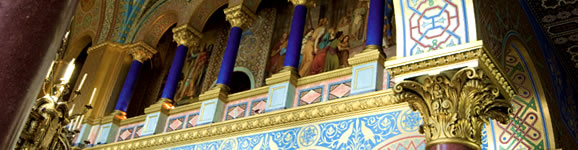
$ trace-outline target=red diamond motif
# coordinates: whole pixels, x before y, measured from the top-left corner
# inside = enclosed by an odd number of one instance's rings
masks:
[[[308,103],[309,104],[310,104],[318,98],[321,94],[320,94],[317,92],[313,90],[311,90],[301,98],[301,100]]]
[[[331,94],[336,96],[340,98],[347,94],[350,90],[350,87],[343,84],[339,84],[341,85],[338,85],[335,89],[330,92]]]

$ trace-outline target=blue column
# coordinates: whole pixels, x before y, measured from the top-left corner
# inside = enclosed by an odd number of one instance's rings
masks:
[[[305,25],[307,8],[303,5],[297,5],[294,10],[290,32],[285,61],[284,66],[292,67],[296,69],[298,69],[299,63],[300,52],[302,45],[303,34]]]
[[[366,45],[367,46],[371,46],[369,45],[377,46],[381,47],[382,43],[383,34],[384,20],[384,9],[385,5],[384,4],[385,0],[370,0],[369,13],[367,26]]]
[[[187,47],[183,45],[178,45],[177,50],[172,63],[171,67],[169,71],[168,77],[165,84],[161,98],[163,98],[168,99],[172,101],[176,90],[182,68],[187,54]]]
[[[142,62],[141,62],[137,60],[133,60],[129,71],[124,83],[119,97],[116,104],[115,109],[119,111],[126,112],[128,107],[129,102],[134,90],[136,80],[138,76]]]
[[[225,51],[225,53],[222,62],[221,60],[221,65],[217,82],[217,84],[223,84],[228,86],[230,82],[232,74],[236,60],[237,55],[242,33],[242,28],[236,26],[231,28],[230,33]]]

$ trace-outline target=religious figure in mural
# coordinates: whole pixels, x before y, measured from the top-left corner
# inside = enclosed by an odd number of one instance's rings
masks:
[[[199,53],[193,54],[187,59],[187,63],[190,63],[189,68],[186,68],[187,72],[184,74],[185,78],[181,81],[179,89],[181,89],[176,93],[175,99],[191,98],[196,95],[200,94],[201,85],[203,76],[205,74],[208,62],[209,55],[213,48],[213,44],[209,44],[205,46],[201,46]]]
[[[394,28],[393,19],[394,15],[393,14],[394,10],[393,9],[393,1],[391,0],[386,0],[386,4],[384,11],[384,31],[383,46],[384,48],[388,48],[393,45],[394,45],[394,37],[393,32]]]
[[[338,45],[337,44],[338,49],[338,53],[340,61],[341,67],[345,67],[349,66],[348,62],[350,46],[349,41],[350,36],[349,35],[345,35],[340,41]]]
[[[302,45],[301,55],[302,57],[299,68],[299,75],[303,77],[309,75],[310,71],[311,71],[311,67],[314,57],[314,52],[313,54],[314,48],[314,43],[315,41],[313,37],[314,37],[314,33],[315,34],[313,29],[309,29],[303,40]]]
[[[324,71],[325,63],[325,61],[327,50],[326,48],[331,44],[330,37],[331,33],[336,31],[333,30],[335,29],[331,29],[327,32],[324,32],[326,30],[326,26],[329,22],[327,18],[322,18],[324,19],[320,19],[320,24],[317,28],[316,30],[324,31],[323,32],[321,35],[317,36],[315,44],[315,48],[314,52],[315,56],[312,65],[311,74],[315,74],[320,73]]]
[[[278,72],[282,69],[285,58],[286,49],[288,44],[288,33],[286,32],[284,32],[279,42],[276,43],[273,48],[270,55],[269,65],[267,71],[268,69],[268,76],[270,76],[273,74]]]
[[[327,51],[325,58],[325,63],[324,72],[334,70],[339,68],[340,66],[340,62],[338,54],[338,45],[340,42],[339,38],[340,40],[342,33],[343,32],[336,32],[336,30],[337,29],[333,28],[331,29],[330,30],[330,39],[331,43],[326,47]]]
[[[353,22],[350,35],[356,39],[362,39],[363,35],[362,27],[365,25],[365,20],[366,8],[363,2],[359,0],[358,4],[353,13]]]

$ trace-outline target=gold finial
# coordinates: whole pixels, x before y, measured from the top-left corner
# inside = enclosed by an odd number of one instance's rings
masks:
[[[226,16],[226,20],[230,22],[233,28],[234,27],[239,27],[243,29],[247,29],[252,22],[257,19],[256,15],[252,12],[246,7],[242,5],[239,5],[231,7],[225,9],[224,12]]]
[[[395,95],[399,100],[408,102],[411,108],[420,112],[424,120],[424,124],[420,126],[420,133],[425,134],[428,147],[439,144],[448,143],[462,144],[470,147],[474,149],[480,149],[483,125],[489,122],[490,118],[496,120],[501,123],[508,123],[512,108],[510,101],[512,99],[505,98],[501,92],[494,83],[489,83],[487,75],[480,69],[470,68],[463,68],[451,75],[451,72],[426,77],[418,82],[414,81],[404,81],[396,85],[394,88]]]
[[[147,44],[143,42],[138,42],[136,43],[131,45],[129,51],[129,52],[133,57],[136,60],[142,63],[151,58],[157,51]]]
[[[174,34],[173,33],[173,38],[175,42],[176,42],[180,45],[183,45],[190,48],[190,47],[195,46],[197,45],[199,41],[202,36],[202,34],[198,31],[193,28],[187,24],[185,24],[178,27],[173,28],[172,30]]]

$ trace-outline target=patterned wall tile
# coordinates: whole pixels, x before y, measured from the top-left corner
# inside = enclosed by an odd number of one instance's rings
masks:
[[[258,114],[264,113],[265,111],[267,100],[266,98],[261,98],[263,99],[258,99],[251,101],[250,108],[252,108],[248,111],[250,111],[250,114],[248,115],[252,116]]]
[[[246,112],[248,108],[248,103],[246,102],[245,102],[237,104],[228,106],[226,111],[225,113],[226,117],[225,120],[229,120],[239,118],[245,117],[246,116]]]
[[[168,126],[167,125],[165,133],[166,132],[167,132],[183,129],[183,127],[185,123],[185,118],[186,116],[184,115],[182,116],[169,119]]]
[[[197,113],[192,113],[188,115],[187,121],[186,124],[186,128],[188,128],[196,126],[197,122],[199,118],[199,112],[195,112]]]
[[[132,136],[134,132],[134,126],[132,126],[130,127],[124,128],[120,130],[119,135],[118,133],[117,141],[122,141],[131,139]]]
[[[300,106],[317,103],[322,101],[323,99],[324,85],[321,85],[321,86],[304,89],[300,90],[298,95],[299,97],[298,106]]]
[[[133,139],[136,138],[142,137],[141,136],[144,129],[144,124],[140,124],[142,125],[137,125],[135,128],[135,133],[133,135]]]
[[[327,100],[331,100],[341,98],[346,97],[350,95],[351,87],[351,79],[342,81],[332,83],[328,85],[327,98]]]

